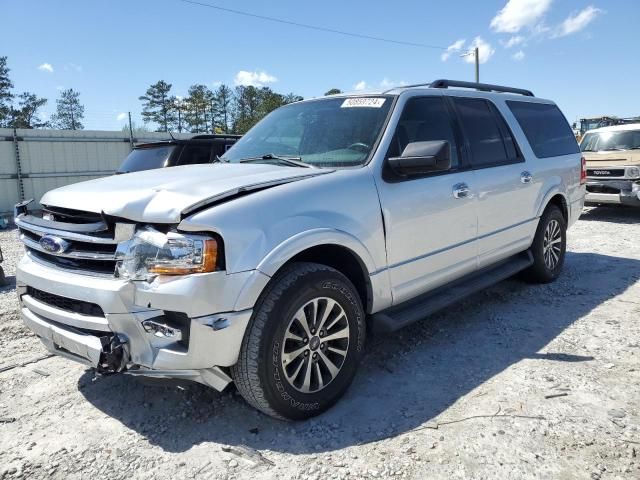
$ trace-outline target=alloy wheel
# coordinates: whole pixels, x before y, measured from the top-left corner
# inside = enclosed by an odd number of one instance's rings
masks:
[[[309,301],[298,310],[289,321],[282,344],[281,353],[281,360],[286,380],[294,388],[303,393],[315,393],[327,387],[336,377],[340,371],[346,358],[349,346],[349,324],[345,311],[337,301],[327,297],[318,297]]]
[[[559,222],[553,218],[547,225],[544,232],[543,245],[543,256],[546,267],[550,270],[554,270],[560,261],[562,236],[561,228]]]

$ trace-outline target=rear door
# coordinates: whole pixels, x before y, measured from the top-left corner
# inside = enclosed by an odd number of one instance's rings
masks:
[[[451,147],[452,166],[450,170],[417,177],[400,177],[391,172],[385,160],[382,179],[378,186],[386,230],[388,262],[394,305],[476,270],[476,198],[472,179],[473,174],[464,163],[460,150],[460,135],[451,114],[451,109],[442,95],[411,97],[406,101],[394,133],[386,158],[400,155],[409,142],[440,140],[448,141]]]
[[[537,180],[529,169],[509,127],[495,104],[488,99],[464,97],[451,97],[466,140],[466,145],[474,175],[474,183],[478,192],[477,212],[478,216],[478,267],[481,268],[525,249],[529,246],[533,226],[531,210],[536,198]]]

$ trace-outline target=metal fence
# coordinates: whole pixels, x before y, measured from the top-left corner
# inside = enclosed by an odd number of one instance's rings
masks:
[[[167,139],[168,135],[164,133],[149,133],[133,138],[124,132],[104,131],[35,130],[29,129],[0,129],[0,214],[6,215],[12,211],[14,205],[20,201],[33,198],[37,203],[45,192],[54,188],[78,182],[113,174],[135,143]],[[190,138],[192,134],[173,134],[177,138]]]

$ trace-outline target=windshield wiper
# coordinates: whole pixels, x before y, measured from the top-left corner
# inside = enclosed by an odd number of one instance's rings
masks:
[[[315,166],[305,163],[301,161],[301,157],[286,157],[270,153],[257,157],[252,157],[244,159],[239,161],[239,163],[243,163],[258,162],[264,160],[274,160],[288,165],[306,168],[316,168]]]
[[[219,155],[216,155],[212,163],[229,163],[229,161],[220,157]]]

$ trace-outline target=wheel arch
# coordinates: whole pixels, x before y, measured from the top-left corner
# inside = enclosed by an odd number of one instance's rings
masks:
[[[365,311],[370,313],[373,303],[373,289],[370,276],[376,269],[373,259],[367,248],[357,239],[348,233],[330,229],[322,229],[297,235],[284,242],[263,259],[258,266],[258,270],[272,278],[285,267],[294,262],[311,262],[325,265],[334,268],[346,276],[354,285],[361,299]]]
[[[569,214],[568,203],[565,195],[557,188],[554,188],[548,191],[540,205],[537,215],[538,219],[542,215],[549,205],[556,205],[560,209],[567,224],[569,223]]]

